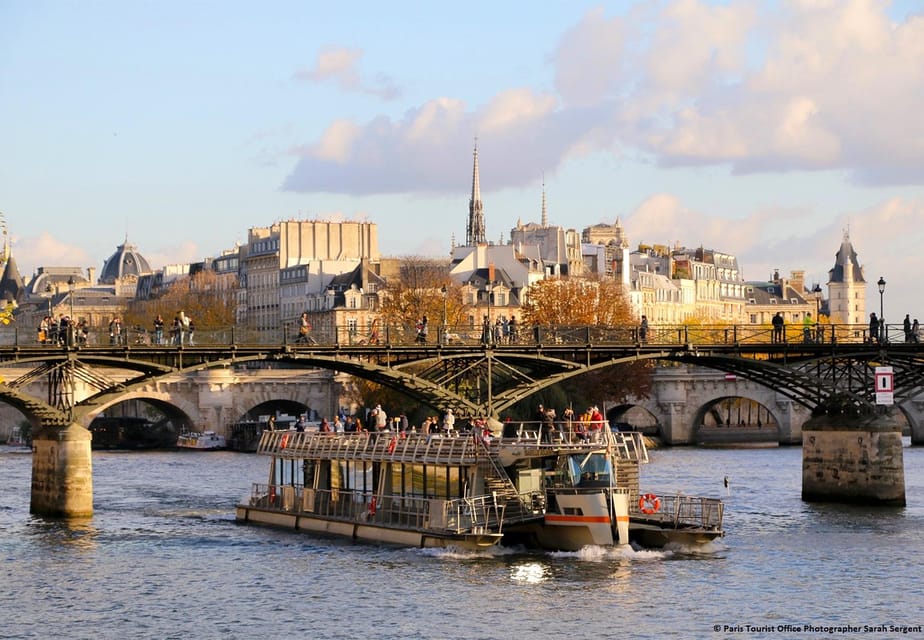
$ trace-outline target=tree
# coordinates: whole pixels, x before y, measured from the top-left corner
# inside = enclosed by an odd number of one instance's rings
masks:
[[[464,314],[465,306],[462,301],[461,288],[450,279],[448,271],[444,264],[416,257],[407,257],[400,265],[397,276],[387,278],[385,289],[380,294],[380,312],[382,320],[389,327],[401,327],[412,329],[418,320],[426,314],[432,327],[438,327],[442,322],[444,307],[447,315],[446,321],[449,326],[457,323]]]
[[[124,325],[129,326],[138,326],[149,329],[154,317],[161,315],[168,324],[179,311],[184,311],[196,324],[197,329],[204,330],[229,327],[235,323],[234,300],[234,288],[222,288],[218,286],[218,277],[213,271],[205,270],[190,277],[176,280],[158,297],[147,300],[136,300],[130,303],[124,317]]]
[[[601,278],[591,279],[563,278],[541,280],[528,288],[526,300],[522,306],[522,317],[527,324],[546,326],[564,325],[569,326],[580,326],[589,325],[610,328],[635,324],[635,320],[621,284],[614,280]]]

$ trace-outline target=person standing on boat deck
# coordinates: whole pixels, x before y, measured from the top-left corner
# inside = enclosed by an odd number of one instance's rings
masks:
[[[388,417],[386,412],[382,409],[381,405],[377,405],[371,414],[374,422],[375,431],[383,431],[387,428],[388,422]]]
[[[597,406],[593,406],[592,413],[591,422],[594,441],[598,441],[604,428],[604,417]]]
[[[267,430],[271,431],[275,431],[276,423],[276,419],[274,415],[270,415],[267,425]]]
[[[430,431],[431,423],[430,417],[428,415],[424,420],[421,425],[421,434],[425,435],[429,435]]]
[[[299,416],[299,417],[296,423],[296,429],[295,427],[296,432],[304,432],[305,430],[306,423],[305,422],[304,416]]]

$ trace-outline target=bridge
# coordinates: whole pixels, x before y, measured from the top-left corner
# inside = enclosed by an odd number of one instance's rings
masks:
[[[271,344],[238,343],[231,331],[198,335],[196,345],[102,344],[45,345],[33,343],[0,345],[0,375],[5,367],[30,368],[28,373],[0,384],[0,398],[47,425],[69,424],[164,376],[264,362],[290,367],[342,372],[398,389],[421,403],[437,408],[451,408],[460,415],[496,415],[537,391],[576,376],[619,364],[641,361],[666,361],[711,368],[768,387],[810,410],[837,394],[847,394],[859,405],[875,405],[874,368],[891,365],[894,372],[896,404],[909,403],[924,391],[924,344],[899,342],[875,343],[865,339],[864,327],[835,325],[828,328],[828,341],[790,339],[775,343],[767,329],[746,325],[713,327],[665,326],[652,328],[649,341],[639,342],[635,327],[538,327],[513,339],[498,341],[456,327],[441,333],[439,342],[419,343],[403,332],[385,330],[380,344],[336,340],[314,344],[283,343]],[[41,376],[48,380],[48,399],[31,398],[22,390]],[[125,379],[115,380],[100,373],[108,368],[130,371]],[[73,393],[78,380],[94,392],[80,401]],[[910,408],[905,411],[912,425],[920,423],[920,409]]]
[[[914,401],[924,389],[924,349],[920,343],[869,340],[861,326],[828,325],[823,335],[816,332],[774,336],[764,327],[745,325],[741,326],[653,326],[643,342],[635,327],[534,327],[513,336],[497,336],[462,327],[442,327],[435,342],[418,342],[406,328],[385,328],[380,341],[358,340],[348,331],[332,331],[329,340],[306,344],[284,340],[276,344],[254,344],[232,330],[197,334],[195,345],[160,345],[141,340],[121,345],[70,336],[60,344],[38,344],[14,334],[0,337],[0,367],[28,368],[28,373],[0,384],[0,399],[16,407],[54,437],[59,447],[51,446],[34,463],[53,475],[62,473],[62,456],[80,461],[84,454],[68,453],[71,448],[83,449],[80,423],[90,415],[163,377],[262,362],[276,363],[280,366],[341,372],[393,387],[426,405],[452,409],[462,416],[494,416],[542,389],[568,379],[625,362],[660,361],[707,367],[758,383],[811,410],[837,398],[839,405],[846,400],[859,411],[874,408],[876,395],[873,372],[878,365],[893,367],[895,384],[893,394],[920,442],[921,406]],[[47,379],[48,399],[33,398],[24,389],[40,377]],[[130,372],[118,381],[101,373],[114,368]],[[77,381],[94,391],[79,400],[76,393]],[[49,500],[59,502],[60,485]],[[80,512],[86,506],[64,511]]]

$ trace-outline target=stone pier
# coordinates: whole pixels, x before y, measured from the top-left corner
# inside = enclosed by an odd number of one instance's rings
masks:
[[[30,511],[34,514],[57,517],[90,517],[93,512],[92,463],[91,450],[91,432],[77,424],[66,426],[43,426],[33,436],[33,457]]]
[[[832,502],[890,506],[906,506],[901,424],[891,413],[834,410],[824,413],[819,412],[803,425],[803,473],[802,500],[810,502]]]

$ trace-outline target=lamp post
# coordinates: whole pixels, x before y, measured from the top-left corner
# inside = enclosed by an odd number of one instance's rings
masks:
[[[820,323],[820,304],[822,295],[822,291],[820,284],[816,283],[813,288],[812,291],[816,304],[816,314],[815,318],[816,330],[816,340],[819,344],[823,342],[824,329]]]
[[[75,329],[74,304],[74,295],[76,284],[74,277],[70,276],[67,282],[69,293],[69,301],[70,313],[67,328],[67,335],[66,339],[69,346],[73,346],[75,343]]]
[[[877,283],[880,296],[879,334],[879,343],[882,344],[887,337],[885,333],[885,325],[883,305],[883,296],[886,282],[881,275]]]
[[[445,342],[447,331],[447,307],[448,289],[444,284],[441,288],[441,290],[443,301],[442,330],[441,329],[440,342],[441,344]]]

